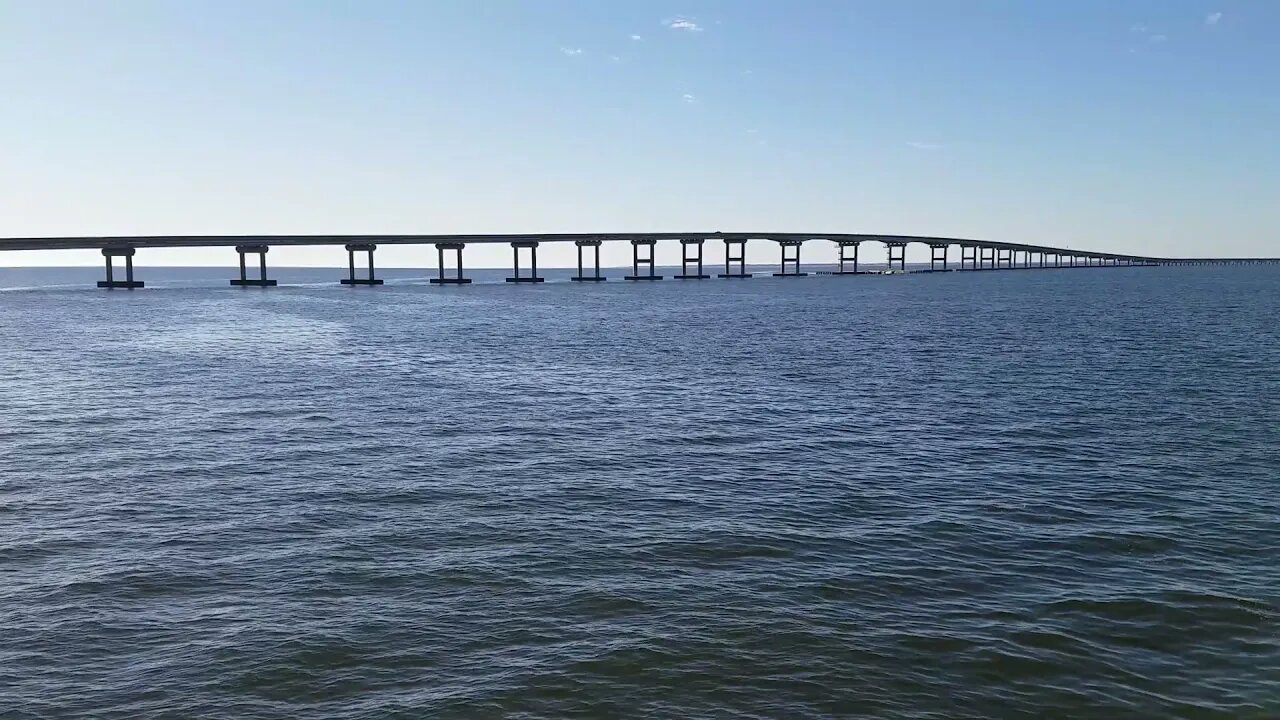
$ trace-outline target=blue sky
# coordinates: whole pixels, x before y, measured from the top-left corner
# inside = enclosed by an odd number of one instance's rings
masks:
[[[1259,0],[859,1],[854,0],[677,2],[460,0],[454,2],[0,1],[0,235],[268,233],[429,233],[731,230],[924,234],[986,238],[1158,255],[1280,255],[1280,3]],[[141,252],[141,264],[231,264],[236,258],[228,249]],[[271,255],[275,264],[345,264],[339,249],[279,249]],[[378,253],[381,265],[430,266],[433,249],[387,247]],[[101,261],[95,253],[26,253],[0,262],[63,264]],[[509,248],[473,249],[468,263],[504,266]],[[572,248],[544,249],[543,265],[571,264]],[[616,247],[605,258],[620,262],[630,250]]]

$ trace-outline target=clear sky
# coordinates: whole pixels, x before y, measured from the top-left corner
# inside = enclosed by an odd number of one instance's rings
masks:
[[[593,232],[712,230],[895,233],[974,237],[1156,255],[1277,255],[1280,249],[1280,3],[1273,0],[874,0],[661,0],[462,0],[430,2],[0,0],[0,236],[147,234]],[[233,264],[229,248],[141,251],[139,264]],[[334,248],[280,249],[271,253],[274,264],[344,265],[346,253]],[[98,264],[96,252],[0,255],[5,264]],[[378,252],[382,265],[432,266],[434,249],[387,247]],[[468,264],[505,266],[509,248],[468,249]],[[542,265],[569,265],[574,249],[565,246],[541,252]],[[615,248],[605,259],[629,258],[629,248]]]

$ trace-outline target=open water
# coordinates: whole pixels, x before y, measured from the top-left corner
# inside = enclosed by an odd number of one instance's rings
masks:
[[[427,271],[385,271],[382,289],[336,287],[343,270],[273,270],[282,288],[231,289],[229,269],[139,269],[145,291],[96,291],[99,268],[0,271],[0,542],[0,718],[122,718],[1280,718],[1280,267],[1090,269],[690,282],[506,285],[494,271],[464,289],[427,286]]]

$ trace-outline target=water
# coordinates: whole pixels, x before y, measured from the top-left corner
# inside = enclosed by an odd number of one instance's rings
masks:
[[[1271,718],[1280,713],[1280,274],[1275,268],[1136,268],[631,284],[427,287],[427,271],[387,271],[385,288],[337,288],[338,270],[274,270],[280,289],[224,288],[231,270],[140,270],[158,288],[135,292],[86,289],[101,270],[5,270],[0,280],[0,552],[0,718],[725,718]]]

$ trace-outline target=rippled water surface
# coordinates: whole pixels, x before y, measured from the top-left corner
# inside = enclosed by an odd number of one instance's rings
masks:
[[[1099,268],[1095,269],[627,284],[508,286],[493,272],[466,288],[427,287],[421,271],[388,272],[385,288],[337,288],[334,270],[282,270],[275,290],[223,288],[229,270],[142,270],[146,291],[89,290],[100,270],[4,270],[0,297],[0,718],[821,718],[1277,718],[1280,705],[1280,268]]]

